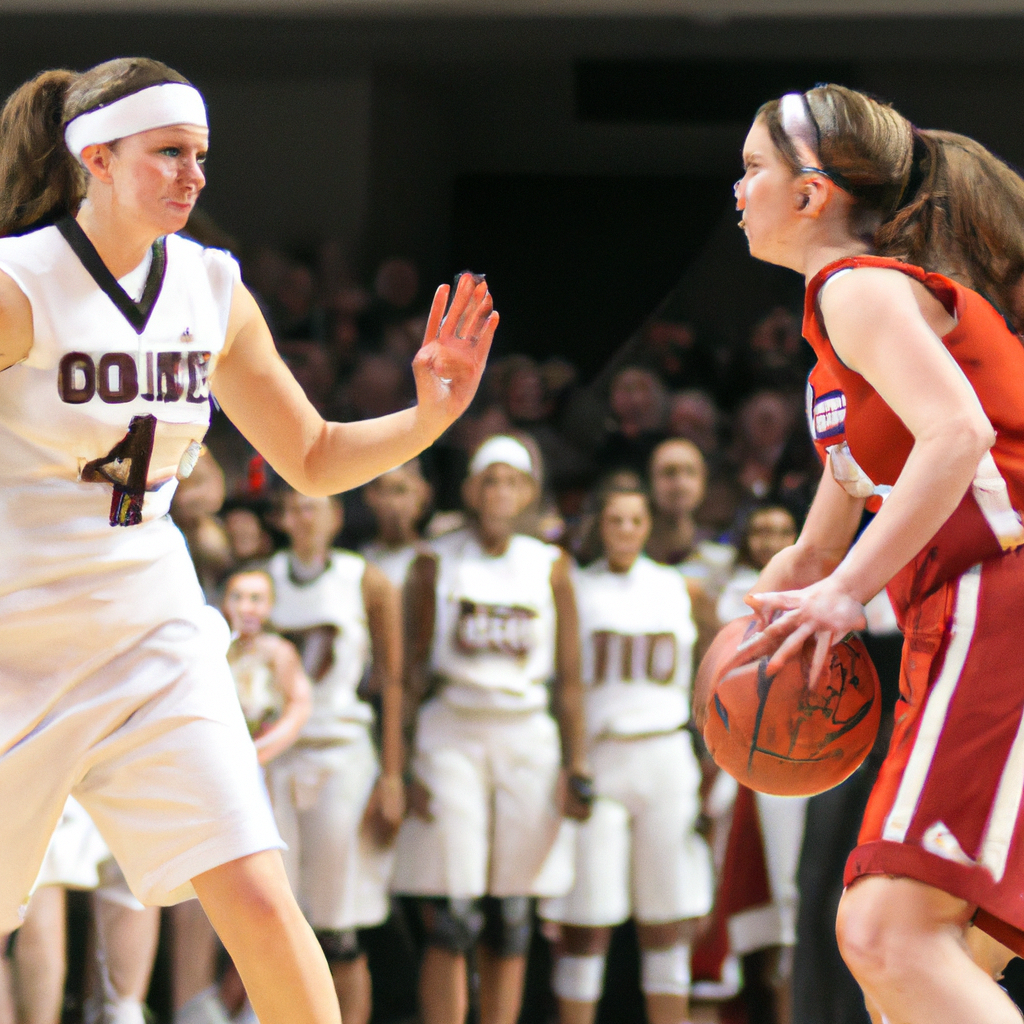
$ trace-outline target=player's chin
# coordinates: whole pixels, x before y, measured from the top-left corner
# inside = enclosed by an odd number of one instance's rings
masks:
[[[163,205],[161,220],[165,233],[174,233],[183,229],[187,223],[195,204],[194,202],[182,202],[166,200]]]

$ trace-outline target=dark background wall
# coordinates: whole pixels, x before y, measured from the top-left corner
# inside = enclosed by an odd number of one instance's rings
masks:
[[[410,256],[431,283],[466,265],[487,271],[506,316],[499,343],[506,349],[566,352],[594,369],[678,281],[677,315],[720,317],[726,331],[740,330],[772,296],[793,297],[792,281],[754,266],[742,253],[728,184],[739,174],[739,152],[748,122],[761,100],[826,79],[845,81],[892,100],[914,122],[968,132],[1013,162],[1024,163],[1024,19],[741,19],[717,22],[682,19],[445,17],[74,15],[0,16],[0,87],[7,90],[42,67],[81,67],[128,52],[160,57],[194,79],[207,95],[213,128],[209,183],[202,205],[246,248],[265,242],[305,249],[324,237],[340,238],[364,274],[387,255]]]

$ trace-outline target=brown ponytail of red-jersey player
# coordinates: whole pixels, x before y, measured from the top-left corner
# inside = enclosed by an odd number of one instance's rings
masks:
[[[967,137],[949,132],[918,129],[889,105],[858,91],[832,84],[819,86],[804,94],[820,138],[818,152],[822,167],[846,181],[855,201],[851,209],[851,231],[868,242],[874,251],[949,276],[988,297],[1011,321],[1019,332],[1024,328],[1024,297],[1019,294],[1024,268],[1024,179],[982,145]],[[758,110],[778,151],[797,173],[799,163],[796,151],[780,120],[780,102],[773,99]]]
[[[76,212],[86,193],[86,172],[64,143],[64,127],[74,117],[150,86],[171,82],[190,84],[182,75],[160,62],[146,58],[119,58],[99,65],[81,74],[67,70],[46,70],[13,92],[0,111],[0,235],[16,234]]]

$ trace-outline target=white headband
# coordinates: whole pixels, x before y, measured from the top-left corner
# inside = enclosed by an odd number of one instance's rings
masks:
[[[64,135],[68,150],[78,159],[87,146],[112,141],[155,128],[184,124],[208,127],[205,103],[201,95],[194,87],[181,83],[165,83],[146,88],[77,116],[66,125]]]
[[[483,443],[472,458],[468,472],[472,477],[494,464],[505,464],[532,477],[533,469],[531,456],[523,444],[514,438],[506,435],[494,435]]]
[[[809,116],[803,95],[799,93],[790,93],[782,96],[779,102],[779,113],[781,126],[791,140],[803,143],[807,148],[815,161],[819,160],[817,131]],[[806,159],[801,155],[800,160]]]

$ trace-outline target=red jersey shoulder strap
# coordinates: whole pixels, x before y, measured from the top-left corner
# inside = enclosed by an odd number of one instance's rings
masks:
[[[830,278],[841,271],[863,267],[873,267],[896,270],[922,283],[951,312],[960,308],[961,304],[959,293],[961,289],[955,282],[939,274],[929,272],[920,267],[889,257],[869,255],[861,255],[843,258],[826,265],[808,283],[805,295],[803,326],[804,336],[817,352],[821,343],[828,343],[820,315],[818,298],[822,289]]]

